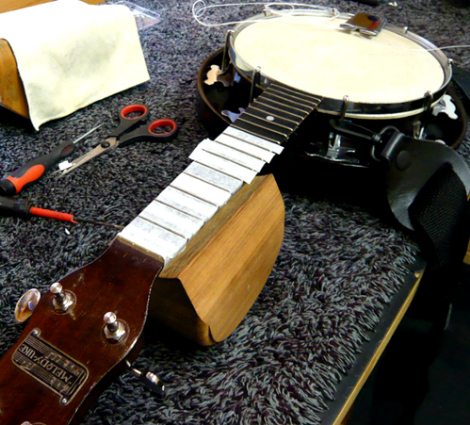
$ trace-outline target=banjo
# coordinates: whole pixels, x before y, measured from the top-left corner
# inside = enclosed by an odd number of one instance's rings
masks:
[[[199,114],[210,134],[215,134],[239,117],[239,111],[245,111],[253,98],[253,93],[259,94],[274,81],[279,81],[322,99],[315,115],[309,118],[294,136],[302,146],[301,154],[333,164],[357,167],[370,167],[374,162],[370,155],[370,146],[332,130],[330,123],[331,119],[347,123],[354,123],[376,133],[386,126],[393,126],[413,138],[442,139],[449,145],[457,146],[465,135],[466,120],[463,106],[449,87],[452,76],[452,62],[431,42],[403,28],[387,24],[374,36],[350,29],[351,15],[327,10],[308,14],[302,10],[286,15],[271,13],[255,16],[228,32],[225,47],[211,55],[201,67],[198,79],[199,95]]]
[[[245,75],[250,75],[258,66],[262,76],[262,85],[269,85],[272,80],[281,81],[290,86],[323,97],[319,111],[329,114],[339,114],[342,110],[346,117],[362,119],[396,119],[419,114],[424,111],[427,95],[435,102],[442,97],[451,77],[451,65],[443,53],[426,40],[406,30],[388,25],[375,36],[370,36],[351,30],[346,25],[351,15],[335,15],[331,18],[290,14],[286,16],[256,17],[236,28],[230,40],[230,56],[235,67]]]
[[[283,151],[290,138],[312,114],[336,114],[335,92],[317,93],[315,87],[303,87],[267,70],[259,81],[266,87],[244,112],[214,140],[203,140],[189,157],[193,162],[136,218],[119,234],[104,254],[90,264],[71,273],[52,285],[49,292],[37,302],[28,292],[17,304],[18,318],[29,320],[21,336],[0,361],[0,425],[62,425],[77,421],[111,378],[127,369],[137,354],[147,316],[153,316],[179,333],[206,346],[223,340],[235,329],[260,292],[272,268],[282,242],[284,211],[282,198],[268,167]],[[405,101],[395,102],[391,94],[388,103],[374,106],[373,116],[416,116],[426,109],[426,98],[415,99],[413,95]],[[371,89],[370,98],[353,98],[344,109],[345,116],[367,115],[374,97]],[[408,140],[395,134],[382,146],[390,159],[399,156]],[[452,164],[461,164],[452,149],[435,142],[420,142],[432,144],[433,155],[442,154]],[[163,385],[154,374],[133,371],[150,387],[161,391]],[[240,34],[230,47],[246,65],[249,52],[236,46],[244,40]],[[440,83],[430,88],[437,101],[443,94],[448,77],[443,70]],[[426,170],[425,177],[434,172],[434,168]],[[240,65],[240,72],[251,72]],[[359,114],[358,105],[365,110]],[[254,70],[260,64],[252,63]]]

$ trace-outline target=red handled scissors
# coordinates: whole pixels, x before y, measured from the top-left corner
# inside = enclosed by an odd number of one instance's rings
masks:
[[[108,135],[106,140],[84,155],[71,162],[63,169],[60,172],[64,175],[70,172],[94,158],[115,148],[127,146],[138,141],[150,141],[167,142],[173,140],[177,134],[178,128],[175,122],[170,119],[161,119],[151,122],[148,126],[144,126],[148,113],[147,107],[143,105],[130,105],[121,109],[119,117],[120,123],[117,128]]]

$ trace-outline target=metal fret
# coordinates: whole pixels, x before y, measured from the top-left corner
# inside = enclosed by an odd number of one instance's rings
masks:
[[[279,99],[285,102],[280,104],[282,105],[285,103],[289,108],[305,113],[307,116],[313,109],[306,106],[304,107],[308,109],[303,109],[298,106],[302,106],[304,105],[299,105],[281,96],[279,96],[272,92],[268,92],[270,93],[266,93],[263,97],[263,99],[268,100],[270,100],[268,96],[271,96]]]
[[[287,120],[282,117],[280,113],[276,114],[272,114],[271,111],[261,108],[256,108],[250,105],[246,111],[245,111],[244,115],[248,113],[250,117],[255,117],[264,121],[281,126],[286,129],[291,133],[295,131],[301,121]]]
[[[280,107],[284,108],[283,110],[287,113],[289,113],[285,108],[287,107],[289,109],[293,110],[298,113],[300,113],[304,114],[300,116],[301,120],[303,121],[309,114],[309,112],[304,110],[299,109],[283,103],[276,100],[265,97],[263,97],[256,102],[261,103],[261,101],[265,102],[269,102],[273,103],[279,107]],[[292,113],[291,112],[290,114],[294,115]]]
[[[225,145],[215,142],[214,142],[207,139],[200,143],[199,147],[205,151],[221,157],[255,171],[258,172],[263,168],[266,162],[252,156],[233,149]]]
[[[255,115],[256,114],[251,113],[250,108],[249,108],[243,113],[243,117],[249,116],[256,119],[261,120],[269,124],[278,126],[288,130],[292,133],[295,129],[296,128],[289,127],[278,122],[276,122],[274,116],[266,115],[264,117]],[[270,116],[271,120],[267,118]]]
[[[204,221],[189,215],[157,201],[154,201],[141,212],[140,217],[158,225],[161,227],[166,229],[183,237],[188,240],[194,236],[203,225]]]
[[[317,102],[308,101],[298,96],[293,95],[277,88],[276,87],[271,89],[270,88],[270,93],[279,93],[283,95],[283,96],[287,96],[286,100],[293,101],[290,99],[294,99],[294,101],[301,101],[300,104],[310,108],[313,107],[317,106]]]
[[[242,130],[237,129],[236,126],[232,125],[227,128],[223,133],[238,139],[278,154],[282,153],[284,148],[280,146],[275,140],[273,143],[266,140],[260,137],[255,134],[249,134]]]
[[[191,153],[189,158],[201,164],[241,180],[247,183],[251,183],[254,178],[257,174],[257,172],[230,161],[209,153],[198,147]]]
[[[273,83],[247,109],[233,124],[245,131],[257,134],[263,138],[269,138],[281,142],[285,140],[280,140],[273,134],[288,138],[311,112],[316,108],[321,100],[316,97],[288,87],[278,83]],[[282,131],[283,128],[289,132]],[[259,133],[256,129],[260,129]]]
[[[186,245],[186,239],[138,216],[118,234],[119,238],[145,250],[162,257],[165,263],[176,256]]]
[[[314,101],[318,104],[320,103],[322,99],[316,96],[309,93],[304,92],[294,88],[287,86],[275,81],[275,82],[272,83],[270,87],[277,88],[279,88],[286,91],[291,92],[297,95],[308,98]]]
[[[170,185],[171,186],[181,190],[219,207],[225,204],[229,200],[231,196],[230,192],[224,190],[191,176],[186,174],[184,172],[178,176]]]
[[[292,132],[293,131],[289,131],[289,133],[284,133],[273,129],[266,126],[267,125],[262,125],[258,124],[252,120],[247,119],[245,114],[242,114],[235,122],[241,121],[262,129],[282,136],[286,139]]]
[[[281,116],[276,113],[274,113],[271,111],[267,111],[266,109],[258,108],[257,106],[251,105],[249,107],[245,113],[247,113],[247,111],[254,110],[267,114],[272,115],[273,117],[281,119],[285,121],[288,121],[297,125],[298,125],[298,121],[295,121],[291,119],[287,118]],[[282,111],[279,109],[277,109],[277,111]],[[272,108],[270,109],[274,109],[276,108]]]
[[[253,103],[253,105],[260,105],[273,109],[277,111],[283,112],[287,114],[300,119],[301,121],[299,122],[302,122],[304,118],[308,115],[301,116],[285,110],[285,109],[278,108],[268,104],[262,102],[266,100],[270,101],[280,106],[284,106],[283,105],[277,102],[273,101],[269,99],[263,99],[257,98]],[[252,107],[254,106],[249,106]]]
[[[228,175],[207,167],[196,162],[193,162],[186,168],[185,173],[191,175],[209,183],[213,185],[226,190],[233,194],[241,188],[243,181],[235,178]]]
[[[240,120],[238,120],[230,126],[239,130],[264,139],[278,144],[282,144],[286,140],[286,136],[280,136],[276,134],[268,135],[263,131],[260,131],[259,127],[257,128],[249,123],[244,122]],[[249,126],[255,127],[254,130]]]
[[[242,152],[249,154],[255,157],[263,160],[268,163],[271,161],[275,154],[267,150],[249,143],[244,142],[224,133],[223,133],[216,138],[217,142],[224,144]]]
[[[206,222],[217,212],[218,208],[217,206],[204,201],[178,189],[170,186],[163,190],[156,199],[160,202],[205,221]]]

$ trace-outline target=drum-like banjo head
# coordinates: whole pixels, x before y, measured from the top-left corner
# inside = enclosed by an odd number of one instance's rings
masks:
[[[447,58],[428,41],[406,31],[388,25],[375,37],[361,35],[357,32],[347,32],[340,27],[349,16],[341,15],[333,19],[313,16],[288,16],[267,18],[263,20],[256,16],[252,22],[244,23],[237,28],[232,38],[230,52],[233,64],[243,73],[248,74],[257,67],[261,67],[261,74],[268,80],[276,80],[293,87],[326,98],[320,107],[326,112],[339,112],[345,96],[349,98],[348,116],[360,118],[364,114],[369,120],[376,114],[381,118],[387,115],[402,117],[422,112],[427,93],[431,93],[433,103],[441,98],[451,77],[451,70]]]

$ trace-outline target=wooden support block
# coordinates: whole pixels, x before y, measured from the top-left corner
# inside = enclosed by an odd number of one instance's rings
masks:
[[[202,345],[210,345],[223,340],[232,333],[248,311],[261,291],[271,271],[281,246],[284,230],[284,206],[283,201],[273,175],[256,177],[252,184],[244,186],[201,230],[188,244],[185,250],[174,259],[162,272],[154,285],[149,313],[151,317]]]
[[[4,39],[0,39],[0,104],[10,110],[24,117],[29,118],[29,111],[22,82],[19,75],[15,58],[8,42]]]

